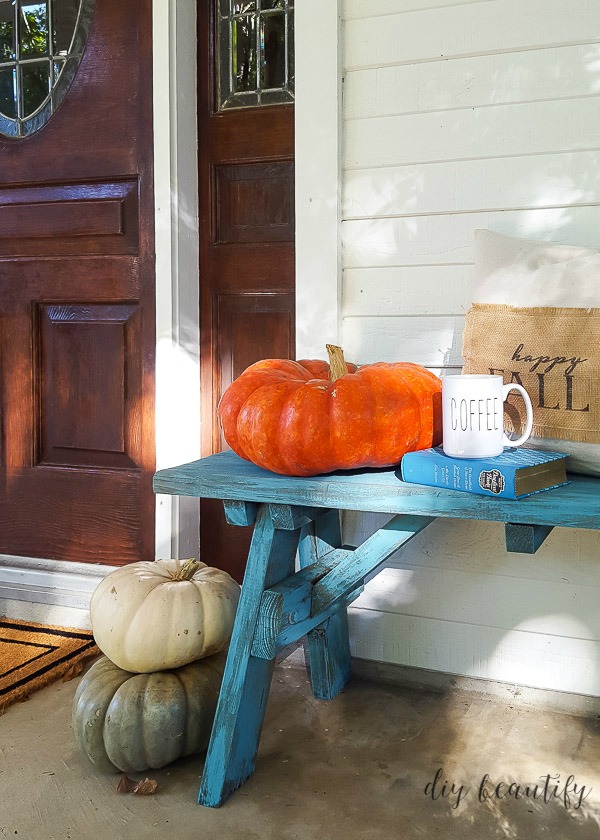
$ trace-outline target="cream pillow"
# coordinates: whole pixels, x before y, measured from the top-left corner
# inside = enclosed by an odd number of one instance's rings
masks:
[[[505,304],[517,307],[549,306],[580,308],[600,308],[600,251],[572,246],[565,246],[504,236],[485,230],[475,230],[475,264],[473,278],[472,298],[473,303],[490,303]]]
[[[499,304],[520,307],[600,308],[600,251],[580,247],[560,245],[505,236],[485,230],[476,230],[475,235],[475,261],[471,294],[472,303]],[[568,441],[551,438],[531,438],[526,445],[535,448],[562,451],[570,455],[569,469],[575,472],[600,476],[600,446],[596,444]]]

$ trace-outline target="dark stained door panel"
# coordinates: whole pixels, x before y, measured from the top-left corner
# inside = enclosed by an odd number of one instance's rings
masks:
[[[145,0],[97,0],[87,47],[73,84],[57,111],[43,128],[28,138],[0,139],[0,553],[59,559],[119,564],[154,557],[154,499],[150,482],[154,469],[154,240],[153,233],[151,4]]]
[[[226,448],[217,421],[217,405],[224,390],[248,365],[262,358],[294,358],[295,350],[294,110],[291,104],[217,111],[214,78],[214,23],[211,12],[215,2],[198,2],[198,93],[200,224],[200,298],[202,441],[203,454],[208,455]],[[251,530],[226,525],[221,504],[210,500],[201,501],[201,557],[204,562],[224,568],[238,579],[242,578]]]

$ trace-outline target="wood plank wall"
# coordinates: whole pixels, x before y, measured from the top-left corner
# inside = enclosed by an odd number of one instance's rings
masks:
[[[468,303],[474,229],[485,228],[512,235],[600,248],[600,2],[592,0],[344,0],[343,165],[343,343],[349,359],[359,362],[406,359],[440,370],[459,369],[462,327]],[[418,538],[371,583],[352,611],[353,655],[535,686],[600,695],[600,535],[573,531],[554,532],[535,557],[505,554],[500,525],[438,523]],[[347,521],[347,538],[359,539],[375,527],[375,519],[351,517]]]

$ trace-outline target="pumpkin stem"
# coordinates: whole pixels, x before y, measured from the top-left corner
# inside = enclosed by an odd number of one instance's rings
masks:
[[[171,579],[177,581],[186,581],[191,580],[196,571],[200,568],[200,563],[195,560],[195,558],[190,558],[183,561],[181,566],[173,573],[171,573]]]
[[[349,373],[347,365],[344,358],[343,349],[340,347],[335,345],[327,344],[326,347],[329,357],[330,371],[330,380],[333,382]]]

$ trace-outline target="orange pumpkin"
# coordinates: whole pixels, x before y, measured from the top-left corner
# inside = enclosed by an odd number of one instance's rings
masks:
[[[307,476],[362,467],[383,467],[397,464],[406,452],[430,447],[441,442],[441,382],[435,375],[418,365],[410,363],[378,363],[359,367],[345,364],[340,349],[329,346],[331,365],[319,360],[264,360],[251,365],[226,390],[219,405],[218,412],[225,439],[235,453],[261,467],[285,475]]]

